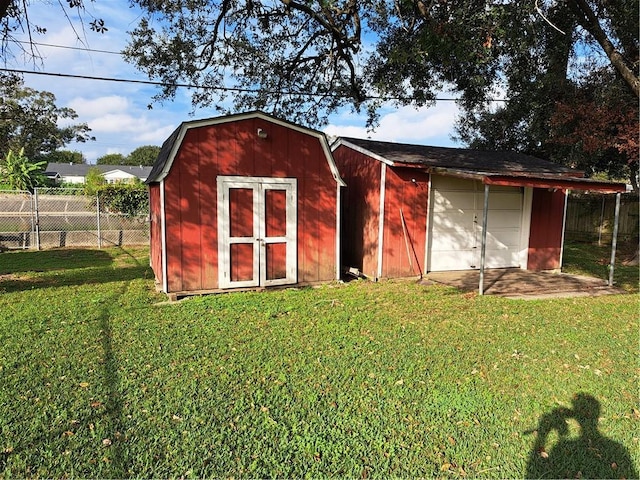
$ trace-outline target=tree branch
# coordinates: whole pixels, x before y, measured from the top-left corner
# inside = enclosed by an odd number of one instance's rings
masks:
[[[213,30],[213,38],[204,45],[199,57],[204,58],[207,51],[209,52],[201,67],[197,68],[197,70],[202,71],[210,66],[215,54],[215,48],[218,38],[218,32],[221,25],[230,9],[230,4],[229,0],[224,0],[220,8],[220,12],[215,22]]]
[[[602,28],[594,12],[585,0],[570,0],[569,3],[576,16],[579,23],[585,30],[589,32],[603,49],[611,63],[622,77],[636,97],[640,97],[640,81],[638,77],[627,64],[623,56],[615,47],[608,37],[606,33]]]
[[[13,0],[0,0],[0,20],[4,18],[7,14],[8,9],[12,1]]]

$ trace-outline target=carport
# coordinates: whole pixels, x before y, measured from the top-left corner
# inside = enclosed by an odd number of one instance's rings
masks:
[[[522,175],[516,174],[510,175],[463,171],[459,171],[448,169],[434,169],[433,173],[457,177],[468,178],[481,181],[484,186],[484,199],[482,220],[480,264],[477,274],[478,278],[478,293],[482,296],[485,292],[485,281],[487,280],[486,263],[487,235],[487,225],[490,193],[493,186],[504,187],[527,187],[535,189],[546,189],[554,192],[559,191],[564,192],[564,204],[562,224],[562,243],[560,257],[562,263],[562,252],[564,245],[564,238],[566,218],[567,198],[571,190],[579,190],[616,195],[616,202],[609,272],[608,287],[613,287],[619,218],[621,192],[626,191],[626,185],[621,183],[606,182],[578,177],[561,177],[546,175]],[[492,276],[493,285],[502,274],[504,278],[505,272],[495,271]],[[577,283],[587,286],[583,279]],[[467,281],[475,275],[466,275]],[[551,277],[546,277],[548,282]],[[544,275],[543,271],[538,275]]]
[[[474,271],[478,273],[478,292],[483,295],[486,270],[516,268],[529,271],[557,271],[561,268],[566,220],[567,196],[572,189],[606,194],[626,191],[625,184],[586,179],[583,172],[542,159],[514,152],[448,148],[341,137],[332,144],[333,155],[340,174],[347,186],[342,197],[342,259],[344,268],[371,279],[421,277],[433,272]],[[611,263],[615,262],[615,238]],[[613,284],[613,268],[609,282]]]

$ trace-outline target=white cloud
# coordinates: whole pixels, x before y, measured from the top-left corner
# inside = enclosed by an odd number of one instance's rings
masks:
[[[144,85],[53,76],[25,75],[25,85],[40,90],[45,90],[56,94],[56,106],[73,108],[79,116],[72,123],[87,123],[98,141],[67,145],[67,150],[80,150],[91,163],[106,153],[121,153],[125,156],[141,145],[160,145],[181,122],[195,118],[206,118],[218,115],[213,107],[196,109],[194,117],[190,115],[192,111],[190,91],[179,90],[174,100],[154,104],[153,111],[146,108],[158,91],[156,87]],[[453,129],[457,108],[453,102],[438,102],[434,107],[416,109],[411,107],[383,108],[379,125],[374,132],[366,132],[366,115],[353,113],[349,108],[330,117],[330,124],[324,129],[327,134],[424,144],[448,146],[454,145],[449,136]],[[133,29],[139,17],[139,12],[130,8],[124,0],[111,0],[103,2],[86,2],[91,14],[84,17],[85,33],[80,29],[81,43],[68,22],[60,13],[56,3],[32,9],[37,13],[36,23],[47,27],[47,34],[34,39],[40,43],[118,52],[124,47],[128,39],[126,32]],[[39,50],[43,57],[43,64],[33,69],[46,72],[123,79],[146,79],[144,75],[125,62],[120,55],[63,48],[40,46]],[[103,35],[90,31],[87,25],[93,18],[104,18],[109,30]],[[19,67],[31,70],[33,65],[25,65]]]
[[[91,98],[78,97],[71,100],[68,105],[70,108],[74,109],[79,116],[90,118],[97,118],[107,114],[110,114],[127,111],[130,107],[130,102],[126,97],[113,95],[101,97]]]
[[[439,102],[433,107],[400,107],[396,109],[387,109],[381,114],[379,126],[369,133],[364,125],[364,120],[359,116],[341,115],[333,118],[334,122],[329,124],[323,131],[329,135],[340,136],[348,136],[362,138],[370,138],[375,140],[437,145],[442,146],[454,146],[455,144],[450,137],[458,112],[458,108],[454,102]]]
[[[109,133],[128,133],[144,129],[144,126],[140,119],[129,114],[119,113],[109,113],[100,115],[90,121],[89,126],[95,131]]]
[[[152,144],[160,146],[170,135],[177,127],[177,125],[170,125],[164,127],[149,129],[147,132],[137,135],[137,140],[145,144]]]

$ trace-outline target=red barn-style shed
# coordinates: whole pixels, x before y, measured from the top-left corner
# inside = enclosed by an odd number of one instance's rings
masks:
[[[560,269],[563,246],[566,196],[569,190],[586,190],[604,192],[623,192],[625,184],[595,181],[583,178],[583,173],[537,158],[511,152],[483,151],[394,143],[343,137],[336,140],[331,147],[340,173],[347,185],[343,198],[343,263],[372,279],[418,276],[431,271],[441,271],[517,267],[531,271]]]
[[[182,123],[164,143],[147,181],[150,190],[151,262],[156,281],[163,292],[177,296],[197,292],[314,283],[340,278],[340,188],[345,185],[338,173],[325,134],[281,120],[260,112],[240,114]]]

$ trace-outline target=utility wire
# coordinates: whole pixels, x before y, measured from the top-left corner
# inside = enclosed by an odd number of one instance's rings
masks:
[[[54,48],[74,50],[78,51],[82,51],[92,53],[101,53],[117,55],[121,55],[121,52],[111,51],[105,50],[93,49],[86,47],[79,47],[60,45],[44,43],[35,42],[23,41],[16,40],[15,43],[36,45],[37,46],[41,46]]]
[[[42,72],[16,69],[0,68],[0,71],[15,73],[66,78],[125,83],[159,86],[169,86],[179,88],[214,90],[226,92],[245,93],[257,93],[262,90],[238,87],[218,86],[206,86],[184,83],[179,83],[169,84],[164,82],[149,80],[125,79],[106,77],[71,74],[64,73]],[[347,96],[328,93],[277,91],[266,91],[262,93],[277,95],[300,95],[314,97],[325,97],[329,96],[338,97],[345,97]],[[382,100],[407,100],[407,98],[397,97],[370,96],[368,99],[373,100],[377,99]],[[434,101],[449,101],[453,102],[459,100],[458,98],[435,98]],[[486,99],[492,102],[503,102],[508,101],[505,99]]]

